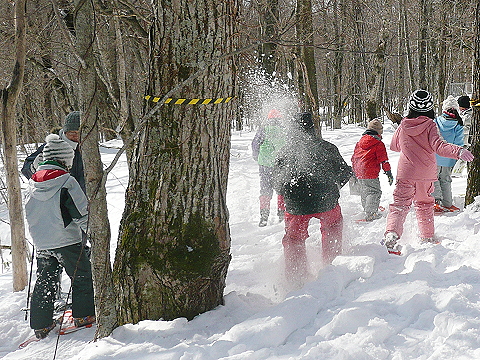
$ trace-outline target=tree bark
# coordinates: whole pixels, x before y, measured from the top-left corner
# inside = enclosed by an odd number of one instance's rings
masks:
[[[91,260],[95,294],[95,306],[98,325],[95,338],[107,337],[117,325],[116,316],[116,296],[114,291],[110,258],[110,244],[111,236],[107,208],[105,183],[103,167],[100,155],[98,143],[99,138],[98,127],[100,120],[97,94],[100,82],[94,67],[95,61],[93,53],[95,40],[95,35],[94,3],[87,1],[75,0],[76,11],[75,26],[77,52],[81,55],[81,64],[78,72],[80,109],[81,113],[81,138],[80,145],[84,164],[87,195],[89,202],[89,216],[88,233],[92,246]]]
[[[374,63],[374,70],[372,75],[372,79],[367,99],[366,106],[366,110],[369,121],[379,116],[381,107],[383,103],[382,96],[382,84],[384,79],[385,65],[386,64],[385,57],[385,51],[387,39],[387,34],[385,30],[382,30],[377,47],[375,54]]]
[[[311,112],[316,130],[319,136],[321,136],[321,130],[319,114],[319,106],[318,91],[316,69],[314,43],[314,31],[312,11],[312,0],[297,0],[296,15],[296,24],[297,38],[301,45],[298,47],[299,61],[299,67],[298,79],[300,100],[304,105],[304,110]]]
[[[4,149],[8,200],[12,254],[13,278],[13,291],[22,291],[27,285],[27,279],[25,229],[21,191],[19,178],[17,154],[16,125],[16,108],[17,100],[22,88],[25,69],[26,43],[25,0],[20,0],[15,2],[15,30],[16,56],[15,63],[11,80],[9,84],[1,93],[2,104],[1,117],[2,141]]]
[[[419,31],[418,60],[419,80],[418,84],[419,88],[427,90],[428,85],[427,82],[427,53],[428,31],[428,0],[420,0],[421,9],[420,10],[420,26]]]
[[[261,39],[265,40],[260,47],[259,59],[265,72],[270,76],[271,76],[275,73],[277,64],[276,51],[277,46],[276,43],[265,41],[272,39],[278,34],[278,0],[267,0],[261,3]]]
[[[468,164],[468,174],[465,204],[468,205],[474,202],[476,197],[480,195],[480,143],[479,139],[480,129],[480,106],[473,106],[472,125],[470,132],[470,139],[471,145],[470,149],[475,157],[473,161]],[[473,92],[471,98],[476,100],[477,104],[480,104],[479,100],[480,98],[480,2],[477,2],[475,12],[475,22],[474,26],[475,30],[474,42],[473,73]]]
[[[181,317],[190,319],[223,303],[223,292],[230,255],[230,237],[226,204],[226,191],[229,161],[230,133],[230,122],[234,115],[233,102],[213,105],[164,105],[146,124],[145,129],[135,143],[125,209],[122,219],[114,270],[115,283],[119,290],[120,311],[119,323],[135,323],[144,319],[171,319]],[[193,4],[187,0],[173,1],[154,0],[156,11],[150,37],[152,41],[151,48],[149,93],[159,96],[180,85],[181,89],[175,97],[182,98],[224,98],[235,94],[234,66],[231,60],[220,61],[214,66],[208,65],[212,59],[218,58],[234,49],[237,1],[219,2],[206,1]],[[182,86],[194,74],[202,74],[186,85]]]

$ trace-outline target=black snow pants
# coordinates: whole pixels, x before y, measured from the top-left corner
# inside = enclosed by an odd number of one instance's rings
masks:
[[[37,278],[31,300],[30,328],[35,329],[40,329],[48,326],[52,324],[53,313],[54,309],[54,302],[56,298],[55,286],[58,278],[59,272],[62,266],[70,278],[72,285],[72,314],[74,318],[84,317],[92,315],[95,315],[94,300],[91,265],[81,241],[79,243],[60,248],[37,251],[36,257],[37,263]]]

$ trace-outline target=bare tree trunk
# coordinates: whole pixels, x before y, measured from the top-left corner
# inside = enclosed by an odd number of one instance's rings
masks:
[[[381,94],[382,94],[382,83],[384,79],[385,65],[385,51],[387,39],[387,32],[383,30],[380,36],[379,42],[375,53],[374,64],[374,69],[367,99],[366,106],[367,115],[370,120],[375,118],[379,116],[381,107],[383,102]]]
[[[86,188],[89,201],[89,219],[88,232],[92,247],[92,254],[91,259],[95,293],[95,304],[98,327],[95,338],[107,337],[117,325],[116,316],[116,296],[114,291],[110,258],[110,244],[111,236],[107,210],[105,182],[103,167],[100,155],[98,143],[99,136],[98,127],[100,121],[97,100],[97,94],[99,86],[99,80],[95,71],[93,54],[95,39],[95,29],[94,8],[92,2],[75,0],[76,11],[75,24],[77,50],[81,57],[81,65],[78,73],[81,120],[81,149],[85,170]]]
[[[428,86],[427,81],[427,52],[428,30],[428,23],[429,25],[428,16],[428,0],[420,0],[421,7],[420,14],[419,42],[418,60],[419,80],[419,87],[422,89],[427,89]]]
[[[342,8],[342,0],[336,0],[333,2],[334,6],[334,30],[336,46],[337,50],[334,54],[334,73],[333,77],[334,103],[334,110],[333,129],[340,129],[341,127],[343,111],[342,86],[343,75],[342,77],[344,55],[343,52],[344,43],[343,32],[341,28],[342,17],[340,13]]]
[[[415,75],[413,65],[413,58],[410,44],[410,40],[408,23],[407,19],[406,2],[405,0],[401,0],[400,9],[402,26],[405,44],[405,48],[408,68],[409,87],[407,92],[408,94],[415,90],[416,87],[415,82]]]
[[[142,135],[137,139],[131,165],[132,173],[127,192],[125,209],[122,220],[114,269],[115,283],[120,291],[119,323],[136,322],[145,319],[171,319],[179,317],[191,318],[222,304],[227,270],[230,259],[230,237],[226,204],[226,191],[229,160],[230,134],[230,123],[234,113],[234,101],[227,104],[205,105],[164,105],[147,123]],[[154,0],[156,11],[152,34],[149,93],[161,95],[178,86],[182,86],[176,97],[186,98],[227,97],[236,91],[233,63],[226,58],[213,66],[209,65],[211,59],[220,58],[234,48],[237,2],[198,2],[194,5],[186,0],[181,0],[173,3],[161,0]],[[199,74],[186,86],[181,85],[195,74]]]
[[[16,58],[11,81],[7,88],[3,89],[1,93],[2,104],[1,117],[2,139],[5,157],[6,178],[8,198],[8,206],[10,222],[11,243],[13,270],[13,291],[22,291],[27,285],[26,249],[25,236],[25,228],[20,184],[19,178],[17,154],[16,125],[16,108],[17,100],[22,88],[25,68],[26,48],[25,4],[24,0],[15,1],[15,28]]]
[[[304,106],[304,110],[311,112],[316,130],[318,135],[321,136],[321,130],[319,114],[318,93],[315,57],[315,51],[313,46],[314,40],[314,32],[312,12],[312,4],[311,0],[297,0],[296,13],[296,26],[297,38],[301,45],[298,48],[298,79],[300,100]]]
[[[465,204],[468,205],[474,202],[476,197],[480,195],[480,140],[479,136],[480,132],[480,107],[480,103],[478,99],[480,99],[480,2],[476,2],[474,29],[475,27],[473,65],[473,88],[472,99],[476,99],[477,106],[473,106],[472,125],[470,132],[470,139],[471,145],[470,149],[475,157],[473,161],[468,164],[468,174]]]
[[[260,2],[261,20],[262,23],[261,28],[261,39],[267,40],[275,37],[278,32],[278,0],[265,0]],[[260,47],[259,61],[260,60],[263,68],[268,75],[272,76],[276,70],[277,60],[276,51],[277,45],[272,42],[263,42]]]

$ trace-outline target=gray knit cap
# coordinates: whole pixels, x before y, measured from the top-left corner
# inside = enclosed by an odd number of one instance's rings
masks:
[[[45,138],[46,143],[43,149],[43,161],[51,160],[55,160],[64,162],[69,169],[73,164],[74,152],[73,148],[69,144],[63,140],[56,134],[50,134]]]
[[[409,108],[417,112],[425,113],[433,109],[434,105],[433,98],[431,94],[428,91],[419,89],[413,92],[409,100]]]
[[[73,111],[67,115],[65,119],[65,123],[63,129],[65,132],[70,131],[78,131],[80,127],[80,112],[78,111]]]

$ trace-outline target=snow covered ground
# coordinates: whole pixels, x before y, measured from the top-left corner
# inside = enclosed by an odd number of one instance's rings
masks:
[[[414,212],[408,215],[402,240],[404,256],[389,255],[379,243],[385,228],[385,217],[371,223],[357,223],[353,220],[362,216],[359,196],[349,195],[348,185],[342,189],[341,203],[345,221],[343,254],[327,267],[320,263],[320,236],[318,220],[311,220],[307,242],[311,272],[315,277],[301,289],[290,290],[283,277],[282,237],[285,225],[272,216],[268,227],[258,228],[258,202],[259,184],[257,164],[252,160],[250,145],[254,132],[237,132],[232,135],[231,162],[228,195],[232,241],[232,256],[225,292],[225,305],[198,316],[189,322],[182,318],[171,321],[143,321],[135,325],[129,324],[116,329],[111,336],[96,342],[91,342],[95,329],[87,329],[58,338],[52,334],[46,339],[19,350],[17,345],[33,334],[21,310],[26,304],[26,291],[12,294],[12,276],[8,270],[0,274],[0,357],[7,359],[148,359],[188,360],[236,359],[342,359],[346,360],[381,359],[480,359],[480,262],[477,251],[480,235],[474,232],[480,222],[480,212],[475,212],[476,203],[461,213],[435,217],[436,234],[443,239],[440,245],[419,245]],[[107,181],[109,212],[113,232],[112,245],[114,250],[128,174],[124,156]],[[323,130],[324,138],[336,144],[348,163],[363,129],[349,124],[340,130]],[[461,207],[467,178],[455,178],[453,184],[456,205]],[[382,173],[381,178],[383,193],[381,205],[388,208],[393,190]],[[0,238],[3,244],[9,241],[8,226],[0,222]],[[103,161],[108,165],[113,158],[115,150],[102,148]],[[388,145],[394,130],[388,123],[385,127],[384,142]],[[388,151],[395,175],[398,154]],[[68,278],[64,275],[64,289],[68,289]],[[0,217],[6,218],[4,210]]]

